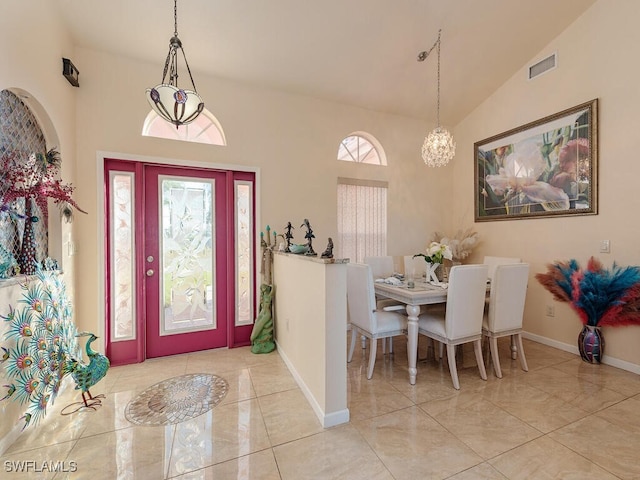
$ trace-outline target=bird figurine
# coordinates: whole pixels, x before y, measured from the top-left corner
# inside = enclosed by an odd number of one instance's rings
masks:
[[[64,377],[71,375],[82,392],[84,406],[95,405],[88,390],[106,374],[109,363],[107,358],[93,351],[89,344],[96,339],[95,335],[83,333],[79,336],[90,336],[85,349],[90,360],[87,365],[81,363],[82,353],[78,343],[77,329],[72,319],[71,303],[66,293],[66,287],[62,279],[56,272],[37,270],[35,279],[30,277],[22,286],[23,292],[15,307],[9,306],[6,315],[0,314],[0,321],[4,320],[3,330],[6,344],[2,346],[0,366],[5,368],[6,392],[0,393],[0,401],[16,401],[27,408],[21,418],[25,422],[23,428],[37,424],[46,414],[48,405],[53,403],[60,389]]]
[[[307,231],[305,235],[305,239],[307,239],[307,243],[308,249],[305,255],[314,256],[316,256],[316,252],[313,250],[312,243],[312,239],[316,237],[315,236],[311,227],[308,219],[305,218],[301,227],[306,227]]]
[[[100,404],[99,398],[104,398],[104,395],[92,396],[89,389],[101,380],[106,374],[110,365],[110,361],[106,356],[95,351],[91,347],[91,343],[95,341],[98,337],[92,333],[88,332],[79,332],[75,337],[89,337],[85,345],[86,354],[89,359],[89,364],[82,364],[77,360],[72,358],[68,365],[70,365],[69,369],[73,378],[76,383],[76,389],[82,390],[82,397],[85,407],[92,407]]]

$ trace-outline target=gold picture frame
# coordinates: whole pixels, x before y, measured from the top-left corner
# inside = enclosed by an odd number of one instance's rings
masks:
[[[598,213],[597,193],[598,189],[598,133],[597,122],[598,98],[475,143],[474,147],[475,169],[475,222],[575,215],[594,215]]]

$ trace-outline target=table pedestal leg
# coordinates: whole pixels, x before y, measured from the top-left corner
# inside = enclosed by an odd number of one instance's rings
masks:
[[[417,369],[418,331],[418,316],[420,312],[420,306],[414,305],[407,305],[406,309],[408,316],[408,343],[407,347],[408,361],[408,367],[410,380],[410,384],[414,385],[416,383]]]

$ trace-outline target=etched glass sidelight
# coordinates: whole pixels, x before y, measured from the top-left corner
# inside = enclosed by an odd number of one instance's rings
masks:
[[[161,242],[161,314],[163,318],[161,322],[161,335],[212,329],[216,328],[215,307],[215,276],[214,254],[215,249],[214,212],[215,185],[213,180],[196,180],[185,178],[160,176],[161,211],[160,220]]]
[[[253,229],[252,218],[252,183],[245,181],[235,181],[235,223],[236,233],[235,237],[236,261],[236,303],[235,326],[251,324],[254,318],[252,297],[253,285],[253,259],[252,236]]]
[[[110,223],[113,227],[111,231],[110,247],[111,271],[111,341],[118,341],[134,339],[136,335],[135,324],[135,301],[134,254],[135,250],[133,226],[135,222],[134,211],[132,207],[134,195],[134,178],[132,173],[111,171],[109,175],[111,184],[110,188],[111,192],[109,210],[111,218]]]

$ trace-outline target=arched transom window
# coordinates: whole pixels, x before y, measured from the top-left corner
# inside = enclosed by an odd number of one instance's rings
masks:
[[[226,139],[220,123],[211,112],[205,108],[201,114],[192,122],[177,128],[172,124],[159,117],[154,111],[150,111],[145,120],[143,126],[142,135],[154,137],[223,146],[226,145]]]
[[[363,132],[355,132],[343,139],[340,143],[337,158],[338,160],[386,166],[387,164],[386,157],[380,143],[373,137]]]

